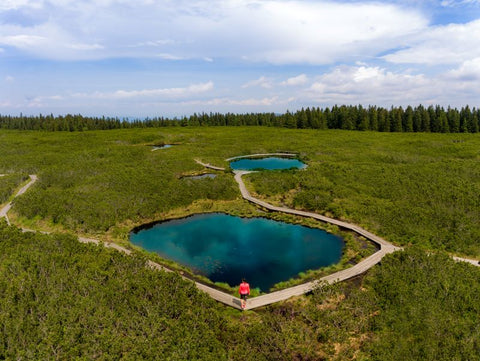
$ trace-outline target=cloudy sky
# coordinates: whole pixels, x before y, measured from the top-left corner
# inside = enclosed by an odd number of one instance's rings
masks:
[[[330,106],[334,104],[372,104],[381,106],[431,104],[478,107],[480,103],[480,0],[397,0],[375,1],[350,0],[338,1],[306,0],[0,0],[0,114],[57,114],[76,113],[125,117],[179,116],[200,112],[282,112],[308,106]]]

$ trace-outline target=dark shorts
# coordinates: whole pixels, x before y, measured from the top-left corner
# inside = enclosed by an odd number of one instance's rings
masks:
[[[241,293],[240,298],[246,301],[247,299],[248,294],[242,294]]]

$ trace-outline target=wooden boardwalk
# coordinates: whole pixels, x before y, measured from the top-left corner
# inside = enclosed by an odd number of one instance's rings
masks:
[[[30,175],[30,181],[24,186],[15,194],[14,198],[23,194],[34,184],[37,180],[38,179],[36,175]],[[7,214],[11,208],[12,206],[12,202],[8,202],[5,206],[0,209],[0,218],[6,218],[7,224],[11,225]]]
[[[353,231],[374,242],[380,248],[377,252],[353,266],[349,268],[321,278],[317,280],[250,299],[247,304],[247,309],[252,309],[288,299],[290,297],[304,294],[310,291],[320,283],[324,282],[329,284],[346,280],[361,274],[380,262],[385,255],[401,249],[393,245],[382,238],[371,233],[358,226],[354,225],[331,218],[309,212],[295,210],[283,207],[278,207],[252,197],[246,188],[241,176],[252,172],[248,171],[235,171],[235,179],[239,186],[243,198],[270,211],[287,213],[316,219],[320,221],[336,225],[342,228]]]
[[[402,249],[394,246],[385,240],[365,230],[358,226],[313,213],[295,210],[283,207],[278,207],[252,197],[246,188],[241,176],[251,172],[247,171],[235,171],[235,179],[239,186],[243,198],[265,209],[276,212],[282,212],[316,219],[323,222],[334,224],[342,228],[351,230],[361,235],[377,244],[379,248],[377,252],[353,266],[347,269],[328,275],[317,280],[249,299],[247,303],[247,310],[249,310],[279,302],[294,296],[298,296],[309,292],[320,284],[325,283],[331,284],[352,278],[361,274],[380,262],[383,257],[387,254]],[[198,282],[195,282],[196,287],[206,293],[214,299],[226,305],[237,309],[241,309],[241,303],[240,299],[234,296]],[[78,236],[79,241],[83,243],[92,243],[115,249],[128,255],[133,251],[111,242],[102,242],[96,239],[88,238]],[[26,192],[38,179],[36,175],[30,175],[30,181],[15,194],[14,198]],[[10,225],[7,214],[13,204],[11,201],[0,210],[0,218],[4,217]],[[147,266],[153,269],[171,272],[168,268],[152,261],[148,261]],[[467,262],[478,267],[479,265],[477,260],[453,257],[457,261]],[[211,166],[197,161],[198,163],[210,168],[218,170],[222,170],[223,168]],[[25,229],[21,229],[25,232],[34,232],[33,230]],[[190,280],[187,278],[182,276],[183,279]]]
[[[204,163],[197,159],[194,159],[195,162],[207,168],[213,169],[214,170],[223,171],[227,170],[225,168],[219,167],[214,166],[207,163]]]
[[[230,161],[238,159],[249,158],[254,158],[271,156],[288,157],[296,157],[297,155],[298,154],[290,153],[258,153],[260,154],[255,154],[232,157],[225,160],[228,161]]]

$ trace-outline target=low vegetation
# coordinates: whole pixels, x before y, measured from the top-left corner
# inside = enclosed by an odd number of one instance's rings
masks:
[[[13,195],[15,191],[19,184],[28,179],[28,175],[24,174],[25,175],[19,174],[7,174],[0,176],[0,205],[7,202]]]
[[[349,133],[331,140],[322,139],[321,145],[304,155],[309,165],[306,171],[265,172],[248,175],[247,179],[257,197],[264,198],[294,208],[311,211],[355,223],[400,245],[416,244],[429,249],[438,249],[476,256],[480,256],[480,209],[479,205],[480,181],[479,152],[475,147],[479,145],[480,137],[424,136],[382,136],[373,133],[362,137]]]
[[[0,170],[24,174],[37,173],[40,180],[27,194],[17,200],[11,216],[32,226],[41,221],[43,227],[62,228],[93,235],[114,234],[117,238],[127,240],[128,227],[163,218],[174,210],[186,209],[197,203],[196,211],[211,211],[219,201],[227,211],[232,201],[232,213],[238,208],[239,190],[231,175],[219,173],[215,179],[183,180],[179,175],[203,169],[192,158],[198,158],[215,165],[229,167],[226,158],[238,155],[282,151],[297,152],[308,165],[307,170],[257,173],[246,177],[249,187],[257,196],[295,208],[309,210],[358,224],[400,245],[416,244],[431,249],[441,249],[472,256],[480,256],[480,211],[478,195],[480,191],[480,169],[477,165],[480,158],[480,137],[470,134],[398,134],[366,132],[295,130],[276,128],[229,127],[225,128],[178,128],[117,130],[74,133],[0,131]],[[161,142],[179,144],[173,147],[152,152],[148,145]],[[239,206],[248,213],[254,206]]]
[[[476,315],[480,312],[480,271],[470,265],[455,262],[445,255],[430,254],[418,249],[411,249],[388,256],[365,277],[337,285],[318,288],[311,295],[298,298],[254,312],[240,313],[215,302],[175,274],[155,271],[145,267],[145,258],[140,255],[129,256],[100,246],[80,244],[75,237],[61,234],[45,235],[37,233],[24,233],[1,220],[0,226],[0,359],[82,359],[115,360],[152,359],[187,360],[354,360],[479,360],[480,334]]]
[[[0,178],[0,194],[7,200],[29,174],[37,174],[40,180],[24,195],[16,199],[9,217],[16,224],[61,231],[52,235],[24,233],[0,220],[0,359],[121,359],[314,360],[480,360],[480,331],[477,320],[480,309],[480,270],[470,265],[452,261],[443,251],[480,256],[480,153],[480,138],[474,134],[395,134],[325,130],[296,130],[262,127],[215,128],[169,127],[160,128],[58,133],[0,130],[0,173],[10,174]],[[182,180],[179,176],[204,170],[192,158],[228,168],[226,158],[238,155],[281,151],[296,152],[308,165],[307,170],[256,173],[245,176],[250,192],[273,203],[313,211],[357,224],[397,244],[406,246],[406,250],[388,256],[362,277],[333,286],[324,286],[307,295],[259,310],[241,313],[213,301],[177,275],[146,269],[144,252],[136,252],[132,258],[98,246],[80,244],[72,232],[128,243],[128,231],[141,223],[200,212],[224,211],[237,215],[261,216],[262,211],[243,201],[231,174],[218,172],[216,179]],[[366,255],[371,249],[353,249],[350,260]],[[151,152],[151,144],[176,144],[176,146]]]

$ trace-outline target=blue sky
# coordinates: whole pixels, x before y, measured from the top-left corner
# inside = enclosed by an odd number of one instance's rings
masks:
[[[75,113],[125,117],[181,116],[201,112],[282,112],[309,106],[330,106],[334,104],[354,104],[387,106],[430,104],[479,107],[480,96],[480,0],[407,0],[371,1],[349,0],[342,1],[232,0],[87,0],[0,0],[0,114],[58,114]]]

